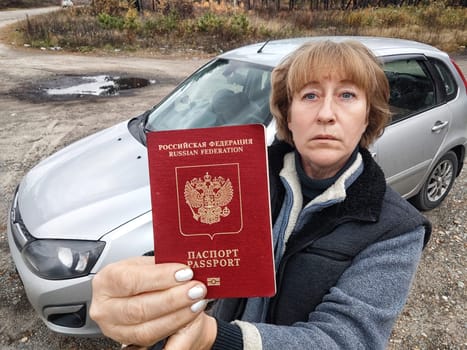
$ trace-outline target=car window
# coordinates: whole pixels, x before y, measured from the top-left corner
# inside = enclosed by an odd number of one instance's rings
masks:
[[[433,65],[442,79],[442,83],[444,87],[446,92],[446,96],[447,100],[451,100],[455,98],[457,94],[458,87],[452,74],[448,67],[444,63],[439,60],[432,58],[430,60]]]
[[[271,119],[269,108],[270,81],[271,69],[263,66],[232,60],[219,59],[201,69],[181,84],[175,92],[170,95],[149,115],[146,128],[150,130],[163,130],[192,128],[253,123],[260,123],[267,125]]]
[[[429,73],[426,66],[422,60],[412,59],[402,59],[384,63],[384,69],[390,85],[390,96],[389,103],[392,114],[392,122],[396,122],[409,116],[419,112],[430,108],[434,106],[436,102],[435,95],[435,85]]]

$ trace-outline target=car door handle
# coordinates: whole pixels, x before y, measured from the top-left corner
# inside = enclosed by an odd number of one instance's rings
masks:
[[[442,129],[446,127],[449,123],[448,121],[437,121],[434,125],[431,130],[433,132],[438,132]]]

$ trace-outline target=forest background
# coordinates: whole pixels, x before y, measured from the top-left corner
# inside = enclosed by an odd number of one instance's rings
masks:
[[[335,35],[361,35],[395,37],[415,40],[430,44],[451,53],[465,53],[467,42],[467,0],[290,0],[286,1],[272,0],[219,0],[215,1],[163,0],[75,0],[73,7],[64,7],[61,11],[30,18],[13,26],[7,34],[7,40],[19,46],[28,46],[48,49],[87,52],[103,51],[107,52],[136,51],[150,55],[194,53],[212,55],[246,44],[266,40],[302,36]],[[37,6],[60,5],[60,0],[0,0],[0,9]]]

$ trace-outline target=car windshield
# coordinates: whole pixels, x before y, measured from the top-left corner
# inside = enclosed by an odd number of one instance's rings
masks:
[[[217,59],[198,71],[186,80],[170,95],[157,106],[149,115],[147,119],[146,130],[150,131],[207,127],[225,125],[232,125],[256,123],[268,124],[271,119],[269,108],[269,101],[271,68],[240,61],[221,59]]]

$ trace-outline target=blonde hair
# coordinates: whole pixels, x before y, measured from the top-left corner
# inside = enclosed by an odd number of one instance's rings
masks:
[[[273,70],[271,79],[272,89],[270,99],[270,108],[277,125],[277,137],[293,145],[292,135],[288,127],[289,115],[289,110],[294,94],[301,90],[310,81],[318,80],[324,74],[331,73],[351,81],[361,89],[365,91],[368,107],[367,117],[368,125],[360,141],[360,146],[367,147],[378,137],[382,134],[390,118],[390,113],[388,104],[389,94],[389,85],[381,65],[377,58],[360,42],[349,40],[338,42],[326,40],[306,43],[297,49]]]

